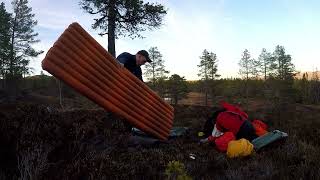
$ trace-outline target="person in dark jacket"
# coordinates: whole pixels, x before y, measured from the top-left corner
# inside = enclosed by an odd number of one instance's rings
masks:
[[[127,69],[134,75],[142,81],[143,81],[142,75],[142,71],[140,66],[145,64],[147,62],[152,62],[147,51],[143,50],[140,50],[134,55],[127,52],[124,52],[120,54],[117,58],[118,61],[122,64],[123,64],[126,69]]]
[[[143,82],[141,66],[145,64],[147,62],[152,62],[150,58],[149,57],[149,53],[145,50],[140,50],[134,55],[127,52],[124,52],[122,53],[116,58],[118,61],[120,63],[134,75]],[[122,122],[124,122],[125,130],[130,133],[133,127],[129,122],[125,121]],[[109,112],[107,115],[108,119],[112,119],[113,117],[113,113]]]

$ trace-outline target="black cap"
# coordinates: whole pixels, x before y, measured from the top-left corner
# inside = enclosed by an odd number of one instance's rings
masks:
[[[149,57],[149,53],[145,50],[141,50],[136,53],[139,54],[145,57],[147,61],[148,62],[150,62],[148,63],[152,62],[150,58]]]

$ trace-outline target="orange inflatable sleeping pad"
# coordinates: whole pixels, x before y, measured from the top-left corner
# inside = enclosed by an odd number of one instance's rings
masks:
[[[47,53],[42,63],[42,68],[54,76],[60,79],[80,93],[95,102],[106,110],[117,114],[123,117],[133,125],[141,130],[162,140],[166,140],[172,127],[174,115],[174,109],[147,86],[126,69],[91,36],[77,23],[72,23],[62,34]]]

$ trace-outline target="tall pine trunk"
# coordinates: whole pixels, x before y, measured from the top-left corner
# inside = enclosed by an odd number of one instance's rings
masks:
[[[16,18],[15,16],[13,23],[11,38],[11,42],[9,62],[9,71],[6,75],[5,77],[6,85],[6,90],[5,90],[9,96],[13,97],[17,96],[18,92],[18,75],[14,72],[16,72],[16,70],[14,66],[14,59],[15,61],[14,53],[15,27],[16,22]]]
[[[205,82],[205,106],[208,106],[208,88],[209,90],[208,83],[208,79],[206,79]]]
[[[64,109],[63,102],[63,100],[62,97],[63,99],[62,94],[62,84],[60,80],[58,80],[59,95],[59,103],[61,108]]]
[[[109,19],[108,20],[108,48],[109,54],[110,52],[112,56],[116,57],[115,46],[115,31],[116,25],[115,20],[116,22],[116,17],[115,6],[116,0],[110,0],[110,6],[108,8]]]
[[[11,42],[10,57],[10,61],[9,70],[9,74],[14,75],[14,66],[13,68],[14,64],[13,66],[14,62],[14,43],[15,31],[16,21],[16,17],[15,17],[13,22],[12,33],[11,38]]]
[[[152,86],[155,90],[155,65],[153,65],[152,70],[153,75],[151,76],[153,76],[152,79]]]
[[[264,64],[264,78],[265,82],[267,78],[267,66],[265,62]],[[265,61],[265,60],[264,59],[264,61]]]

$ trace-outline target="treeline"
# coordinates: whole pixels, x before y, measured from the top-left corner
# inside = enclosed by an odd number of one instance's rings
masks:
[[[205,94],[204,105],[207,105],[209,100],[212,100],[211,104],[215,102],[217,98],[222,97],[232,101],[234,99],[241,99],[244,103],[248,103],[248,98],[262,98],[270,100],[273,103],[292,103],[294,102],[312,104],[320,104],[320,85],[319,78],[315,72],[312,78],[304,74],[302,79],[294,78],[297,73],[290,54],[286,54],[284,46],[277,45],[272,53],[263,48],[258,58],[252,58],[250,54],[249,50],[245,49],[239,61],[239,74],[242,78],[228,79],[219,79],[218,68],[218,59],[215,53],[204,50],[199,59],[198,71],[199,81],[186,81],[185,78],[175,74],[169,77],[169,71],[165,70],[164,61],[161,54],[156,47],[150,48],[149,52],[153,62],[147,65],[145,69],[145,75],[151,88],[158,92],[161,97],[171,99],[172,103],[177,104],[179,99],[185,98],[188,92],[199,92]]]
[[[22,78],[29,74],[33,70],[29,65],[30,59],[36,57],[44,51],[38,51],[33,48],[32,45],[40,41],[37,39],[38,33],[34,32],[34,28],[37,24],[37,21],[33,19],[35,15],[32,12],[32,8],[28,6],[28,0],[14,0],[11,2],[12,6],[12,13],[8,13],[3,2],[0,5],[0,72],[1,87],[7,92],[7,94],[15,96],[18,92],[19,86],[21,83]]]
[[[207,104],[216,104],[218,100],[223,99],[232,102],[246,101],[246,98],[253,99],[267,99],[272,102],[280,100],[279,94],[276,93],[276,89],[272,86],[278,86],[276,80],[272,79],[267,80],[267,82],[262,79],[249,79],[246,86],[246,80],[237,78],[233,79],[217,79],[213,81],[214,86],[208,86],[211,93],[207,98]],[[181,99],[185,98],[188,92],[195,92],[204,93],[204,85],[203,81],[186,81],[185,78],[176,74],[171,76],[170,76],[165,80],[156,81],[154,85],[150,81],[146,83],[162,97],[167,99],[173,104],[178,103]],[[79,97],[79,94],[70,87],[61,82],[52,76],[47,76],[43,74],[41,75],[31,76],[24,78],[21,88],[27,93],[32,92],[41,95],[47,96],[62,97],[62,104],[65,98],[72,98]],[[307,104],[320,104],[320,83],[319,78],[315,73],[310,77],[311,81],[307,79],[307,75],[305,74],[302,79],[294,79],[292,90],[293,98],[286,101]],[[248,98],[244,95],[248,91]],[[203,106],[206,102],[205,98],[203,100]]]

